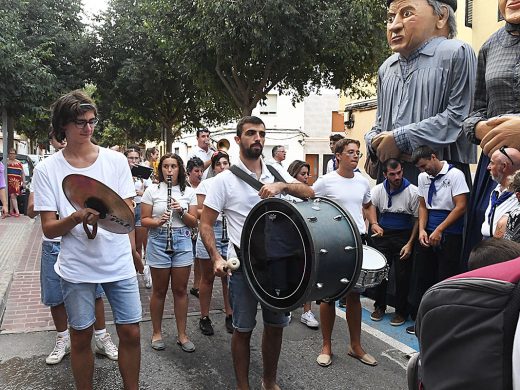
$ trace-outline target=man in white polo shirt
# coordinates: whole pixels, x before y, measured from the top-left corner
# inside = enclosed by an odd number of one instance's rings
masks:
[[[496,230],[497,224],[501,217],[518,207],[518,201],[513,192],[508,189],[510,181],[510,176],[513,175],[520,165],[520,151],[514,148],[507,148],[503,147],[493,153],[487,168],[492,179],[498,183],[494,190],[491,193],[489,203],[485,213],[484,219],[481,230],[482,235],[484,239],[488,238],[493,236]]]
[[[462,246],[462,234],[469,190],[463,172],[451,165],[438,159],[433,149],[424,145],[415,149],[412,156],[412,161],[421,172],[418,178],[419,208],[419,244],[414,261],[414,267],[412,278],[415,282],[412,292],[412,311],[416,312],[422,296],[428,288],[438,282],[461,272],[460,259],[460,254]],[[407,333],[415,334],[414,326],[406,328]]]
[[[226,276],[225,262],[216,248],[213,226],[220,212],[224,212],[228,221],[229,249],[227,258],[236,257],[240,245],[242,231],[246,218],[250,211],[260,200],[285,193],[303,198],[314,197],[314,191],[308,185],[298,182],[286,172],[281,175],[287,182],[277,182],[261,158],[266,132],[264,122],[259,117],[250,116],[242,118],[238,123],[235,141],[240,149],[240,159],[236,165],[246,173],[264,184],[260,191],[256,191],[251,186],[228,170],[216,176],[206,197],[200,223],[200,232],[202,240],[213,262],[216,276]],[[241,267],[230,276],[229,283],[230,299],[233,311],[233,322],[234,332],[232,337],[231,348],[238,389],[249,389],[250,337],[255,326],[258,302],[247,285]],[[262,389],[271,390],[280,390],[276,383],[277,367],[282,341],[283,328],[289,324],[289,317],[282,313],[273,312],[262,306],[264,326],[262,347],[263,367]]]
[[[192,151],[188,157],[188,160],[193,157],[197,157],[201,159],[204,163],[204,173],[203,178],[206,178],[208,172],[207,170],[211,163],[211,158],[215,150],[210,147],[211,142],[209,129],[205,128],[197,129],[196,133],[197,145],[193,147]]]

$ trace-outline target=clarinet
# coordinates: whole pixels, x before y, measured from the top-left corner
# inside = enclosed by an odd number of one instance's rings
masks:
[[[172,222],[171,224],[172,217],[172,213],[171,206],[172,198],[171,194],[172,190],[172,180],[171,176],[167,176],[167,209],[170,214],[167,224],[167,239],[166,244],[165,253],[170,255],[173,254],[172,237]]]
[[[229,242],[229,240],[227,230],[227,219],[224,213],[222,213],[222,231],[221,242],[225,244]]]

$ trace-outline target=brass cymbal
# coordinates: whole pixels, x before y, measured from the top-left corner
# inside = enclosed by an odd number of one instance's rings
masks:
[[[87,176],[78,174],[70,174],[63,179],[62,186],[65,196],[76,210],[88,207],[94,209],[100,213],[98,224],[104,229],[114,233],[123,234],[131,232],[135,227],[134,215],[132,211],[123,199],[115,192],[107,186],[97,180]]]

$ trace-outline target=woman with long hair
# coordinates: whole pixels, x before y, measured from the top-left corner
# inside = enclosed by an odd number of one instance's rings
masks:
[[[10,148],[8,151],[8,160],[7,164],[8,180],[8,192],[10,200],[10,215],[15,217],[19,217],[19,210],[18,205],[17,196],[20,195],[25,181],[25,175],[22,163],[16,159],[16,152],[14,148]]]
[[[293,177],[304,184],[308,184],[308,181],[310,173],[310,166],[307,162],[299,160],[295,160],[288,166],[288,173]],[[318,328],[319,324],[313,313],[311,309],[311,302],[306,302],[303,307],[303,312],[300,321],[306,325],[310,328]]]
[[[148,229],[142,226],[141,221],[141,200],[146,188],[152,184],[151,180],[138,177],[132,176],[137,196],[134,197],[135,206],[134,210],[135,220],[135,232],[136,250],[144,261],[145,256],[147,235]],[[136,145],[132,145],[125,150],[124,154],[127,158],[128,164],[130,169],[138,165],[141,161],[140,148]],[[143,275],[144,283],[146,288],[151,288],[152,284],[149,266],[145,265],[143,269]]]
[[[202,269],[199,287],[199,295],[201,315],[199,322],[199,327],[202,333],[209,336],[214,334],[212,323],[209,317],[210,304],[215,276],[213,264],[207,251],[199,235],[196,246],[196,257],[199,261]],[[223,258],[227,258],[227,248],[228,244],[225,237],[227,233],[223,231],[224,227],[224,220],[225,216],[221,213],[218,217],[214,225],[215,240],[217,248]],[[216,151],[211,158],[211,169],[215,176],[229,168],[230,164],[229,155],[223,151]],[[229,301],[227,282],[227,275],[221,278],[225,313],[226,313],[225,324],[226,328],[229,333],[233,333],[232,318],[232,310]],[[201,182],[196,191],[197,197],[199,217],[202,212],[204,201],[214,179],[212,177]]]
[[[174,311],[177,328],[177,344],[186,352],[193,352],[195,348],[194,344],[190,341],[186,332],[186,327],[188,306],[187,287],[193,260],[191,237],[191,228],[197,227],[197,205],[195,191],[187,185],[186,174],[182,159],[176,154],[168,153],[160,158],[158,170],[158,184],[154,184],[146,189],[142,199],[141,214],[142,226],[149,228],[147,251],[147,262],[150,267],[153,282],[150,309],[153,331],[151,342],[152,349],[161,350],[166,349],[162,336],[161,327],[166,295],[171,281],[174,304]],[[172,245],[173,253],[166,253],[167,242]]]

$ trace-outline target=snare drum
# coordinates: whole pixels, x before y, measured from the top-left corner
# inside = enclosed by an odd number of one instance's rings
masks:
[[[241,238],[241,261],[248,285],[255,297],[265,306],[274,311],[286,312],[301,307],[305,302],[324,299],[336,299],[346,294],[355,284],[361,271],[362,255],[362,241],[355,222],[348,212],[332,201],[325,198],[317,198],[302,202],[291,202],[276,198],[268,198],[258,203],[250,212],[245,222]]]
[[[363,248],[363,256],[362,267],[356,286],[358,288],[370,288],[378,285],[387,278],[389,269],[386,258],[381,252],[371,247],[364,245]]]

